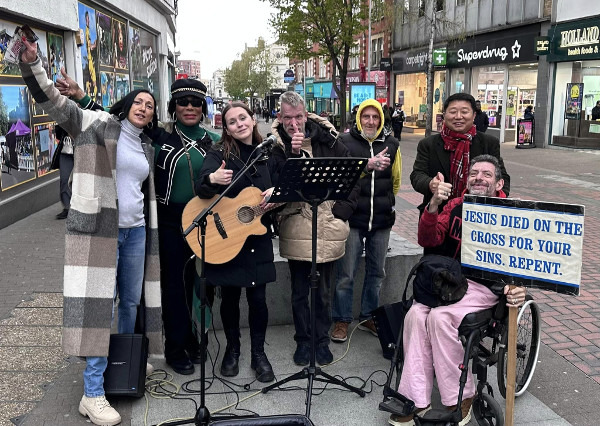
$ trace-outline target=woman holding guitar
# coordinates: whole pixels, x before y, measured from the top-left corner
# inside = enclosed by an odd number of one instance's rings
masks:
[[[240,342],[240,315],[239,302],[242,288],[246,288],[246,297],[249,308],[249,323],[251,343],[251,368],[255,370],[257,381],[268,382],[274,379],[273,369],[264,351],[264,345],[268,319],[268,310],[266,302],[266,283],[275,281],[275,268],[271,235],[268,231],[261,235],[251,235],[247,237],[239,253],[232,259],[220,264],[206,262],[206,276],[210,285],[221,286],[222,299],[220,312],[227,343],[220,370],[223,376],[236,376],[239,372]],[[211,198],[225,189],[244,166],[257,154],[255,148],[263,139],[258,131],[254,114],[248,106],[241,102],[232,102],[223,109],[223,133],[220,141],[206,156],[196,188],[197,195],[202,198]],[[249,187],[255,187],[258,208],[267,207],[267,199],[271,192],[277,168],[276,161],[272,158],[258,162],[235,185],[230,191],[228,195],[233,198]],[[233,240],[237,237],[227,227],[232,221],[223,220],[224,232],[228,232],[228,238]],[[261,218],[269,230],[267,215]]]

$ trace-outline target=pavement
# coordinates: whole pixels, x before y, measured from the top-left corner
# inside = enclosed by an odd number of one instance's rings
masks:
[[[542,344],[537,369],[527,392],[517,399],[515,406],[515,425],[596,425],[600,416],[600,283],[600,249],[597,242],[600,236],[600,170],[600,152],[557,149],[515,149],[514,144],[502,144],[502,154],[511,177],[511,196],[525,199],[582,204],[586,206],[584,253],[580,297],[575,297],[537,290],[531,291],[542,312]],[[62,353],[60,345],[62,314],[62,277],[64,246],[64,221],[55,220],[53,216],[62,209],[58,203],[0,230],[0,425],[81,425],[90,423],[76,411],[82,392],[83,361]],[[353,336],[345,356],[346,346],[332,343],[331,348],[338,362],[323,369],[371,392],[365,398],[316,382],[311,407],[311,419],[318,425],[385,425],[389,416],[377,409],[390,363],[382,357],[378,339],[358,330]],[[261,415],[305,413],[306,379],[288,383],[284,389],[253,395],[260,387],[249,367],[248,330],[242,330],[241,374],[230,384],[214,376],[212,365],[208,364],[206,405],[212,413],[223,411],[239,414],[257,413]],[[148,392],[142,399],[109,398],[122,416],[124,425],[158,424],[170,419],[193,417],[200,400],[198,376],[179,376],[166,367],[163,359],[152,359],[151,364],[172,374],[169,382],[160,382],[168,390],[182,385],[176,398],[165,398]],[[404,168],[402,186],[397,199],[397,221],[392,231],[416,244],[417,206],[422,198],[411,189],[409,178],[420,135],[404,134],[401,144]],[[293,349],[293,326],[269,326],[267,341],[267,351],[278,379],[300,370],[291,360]],[[210,352],[219,367],[218,342],[223,346],[224,338],[219,331],[210,338]],[[489,380],[495,385],[495,369],[491,367]],[[269,128],[261,120],[260,129],[265,136]],[[504,400],[496,390],[496,399],[504,407]]]

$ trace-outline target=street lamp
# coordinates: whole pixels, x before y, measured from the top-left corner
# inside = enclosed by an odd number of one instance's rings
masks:
[[[372,2],[373,1],[369,0],[369,5],[368,26],[368,46],[367,53],[368,51],[367,66],[367,79],[368,83],[370,81],[371,59],[371,41],[372,43],[371,36],[372,38],[371,29],[371,18],[372,6]]]

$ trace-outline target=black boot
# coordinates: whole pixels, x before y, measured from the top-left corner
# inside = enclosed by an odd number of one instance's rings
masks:
[[[257,380],[264,383],[270,382],[274,380],[274,374],[273,369],[264,351],[264,350],[257,351],[252,349],[251,358],[251,367],[255,372]]]
[[[220,371],[222,376],[230,377],[237,376],[239,372],[240,343],[240,329],[226,329],[224,330],[227,342],[226,350],[223,357]]]

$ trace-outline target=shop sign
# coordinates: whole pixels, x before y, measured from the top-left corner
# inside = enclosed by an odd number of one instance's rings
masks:
[[[535,51],[536,55],[540,56],[549,54],[550,42],[550,38],[546,36],[535,37]]]
[[[382,71],[391,71],[392,69],[392,65],[391,58],[382,58],[380,59],[379,70]]]
[[[600,58],[600,19],[592,19],[588,20],[565,24],[556,25],[551,28],[548,35],[553,41],[551,45],[551,50],[547,60],[552,61],[568,61],[598,59]]]
[[[539,36],[540,25],[536,24],[521,28],[495,32],[473,37],[462,43],[454,45],[448,48],[447,67],[472,67],[486,65],[492,65],[508,63],[525,62],[533,62],[537,60],[535,53],[535,37]]]
[[[581,116],[581,112],[583,96],[584,83],[567,83],[566,103],[565,108],[565,119],[570,119],[579,120]]]
[[[433,65],[437,67],[441,66],[445,66],[447,61],[447,49],[448,48],[444,47],[442,48],[434,49],[433,52]]]
[[[295,75],[293,70],[289,69],[284,72],[284,83],[290,83],[294,81]]]
[[[427,70],[428,48],[423,48],[425,49],[403,51],[394,56],[392,70],[404,73],[423,72]]]

